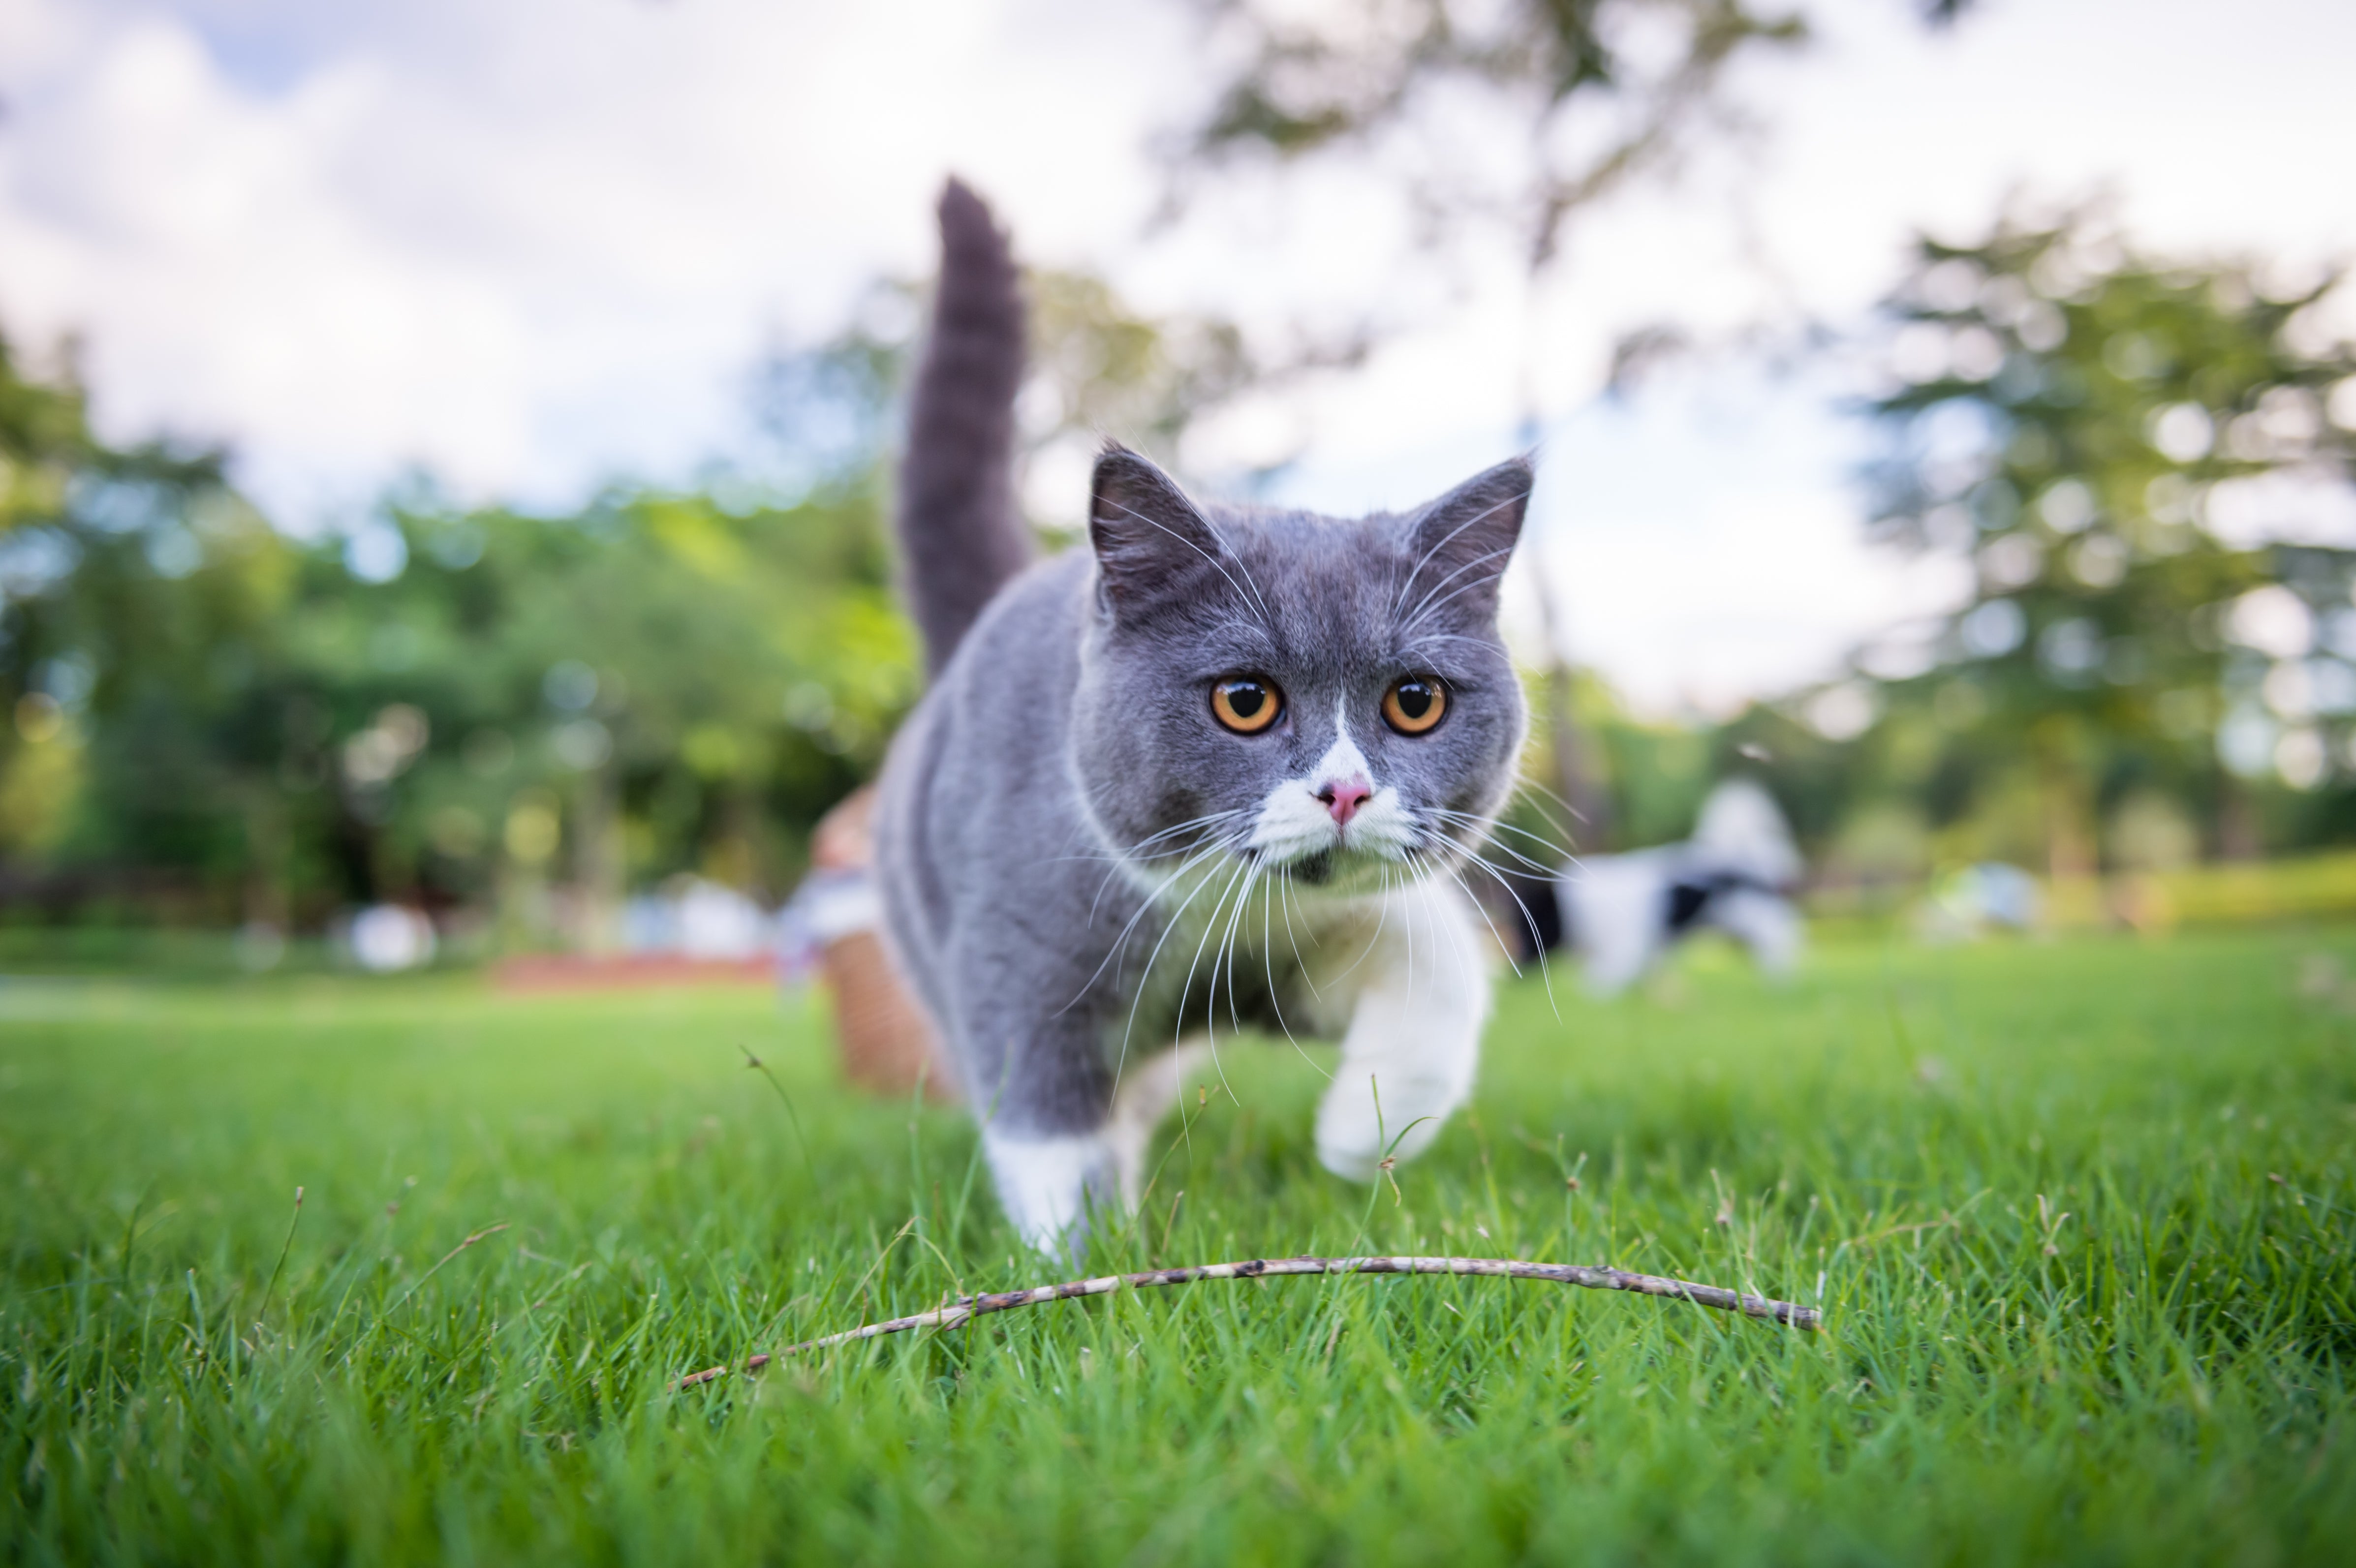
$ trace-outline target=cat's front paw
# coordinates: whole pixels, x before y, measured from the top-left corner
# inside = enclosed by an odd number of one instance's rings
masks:
[[[1329,1141],[1321,1131],[1316,1146],[1320,1162],[1329,1172],[1354,1182],[1365,1183],[1375,1180],[1379,1172],[1382,1153],[1379,1146],[1357,1141]]]
[[[1084,1255],[1090,1209],[1113,1206],[1118,1200],[1117,1162],[1113,1147],[1103,1134],[1028,1139],[991,1132],[985,1133],[984,1147],[1002,1206],[1011,1222],[1031,1248],[1047,1257],[1079,1262]]]
[[[1461,1096],[1414,1093],[1415,1084],[1403,1084],[1398,1096],[1378,1103],[1371,1086],[1336,1083],[1320,1104],[1314,1136],[1321,1163],[1332,1173],[1360,1183],[1376,1180],[1385,1158],[1410,1159],[1430,1145]]]

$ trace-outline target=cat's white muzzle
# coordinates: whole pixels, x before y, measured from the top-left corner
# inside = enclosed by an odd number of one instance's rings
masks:
[[[1242,850],[1246,857],[1269,869],[1301,872],[1305,880],[1323,885],[1346,885],[1387,878],[1423,837],[1395,788],[1372,780],[1369,763],[1344,728],[1332,747],[1306,774],[1281,781],[1265,796]]]
[[[1403,860],[1420,837],[1395,789],[1377,786],[1345,821],[1339,821],[1311,781],[1290,780],[1270,792],[1263,803],[1243,850],[1251,859],[1273,868],[1288,867],[1320,857],[1396,864]]]

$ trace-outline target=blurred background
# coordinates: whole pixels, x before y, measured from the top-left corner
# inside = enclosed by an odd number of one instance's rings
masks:
[[[0,0],[0,966],[375,967],[637,953],[761,965],[823,815],[872,773],[920,677],[884,536],[902,385],[926,306],[933,195],[953,169],[991,197],[1033,272],[1034,377],[1022,401],[1024,503],[1044,535],[1069,538],[1102,436],[1143,447],[1208,494],[1341,510],[1409,505],[1521,447],[1540,452],[1542,482],[1506,612],[1539,716],[1521,827],[1594,853],[1682,839],[1713,785],[1739,773],[1764,784],[1797,832],[1820,921],[1969,925],[1976,868],[2029,872],[2043,922],[2138,929],[2356,908],[2356,290],[2350,289],[2356,7],[2299,0],[884,0],[851,6],[694,0],[308,5],[288,0]]]

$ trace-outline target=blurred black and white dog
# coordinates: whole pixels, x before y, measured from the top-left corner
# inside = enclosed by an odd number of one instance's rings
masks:
[[[1764,788],[1739,777],[1720,784],[1706,801],[1692,837],[1681,843],[1616,855],[1583,857],[1550,878],[1527,873],[1515,879],[1514,892],[1522,906],[1515,920],[1526,934],[1528,951],[1569,949],[1578,953],[1587,987],[1600,995],[1614,994],[1646,975],[1677,943],[1699,931],[1718,930],[1745,945],[1763,971],[1781,977],[1795,967],[1804,944],[1804,922],[1792,898],[1804,868],[1783,816]]]

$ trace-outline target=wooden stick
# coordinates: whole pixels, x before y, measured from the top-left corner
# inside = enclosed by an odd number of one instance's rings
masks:
[[[1339,1257],[1300,1256],[1155,1270],[1079,1280],[1030,1289],[963,1297],[939,1309],[869,1325],[749,1357],[741,1369],[749,1374],[783,1357],[918,1328],[955,1327],[979,1316],[1045,1302],[1202,1281],[1318,1275],[1440,1275],[1499,1276],[1669,1297],[1812,1331],[1822,1328],[1819,1309],[1715,1286],[1607,1267],[1460,1257],[1379,1256]],[[688,1387],[716,1381],[737,1369],[723,1365],[685,1375],[673,1387]]]

